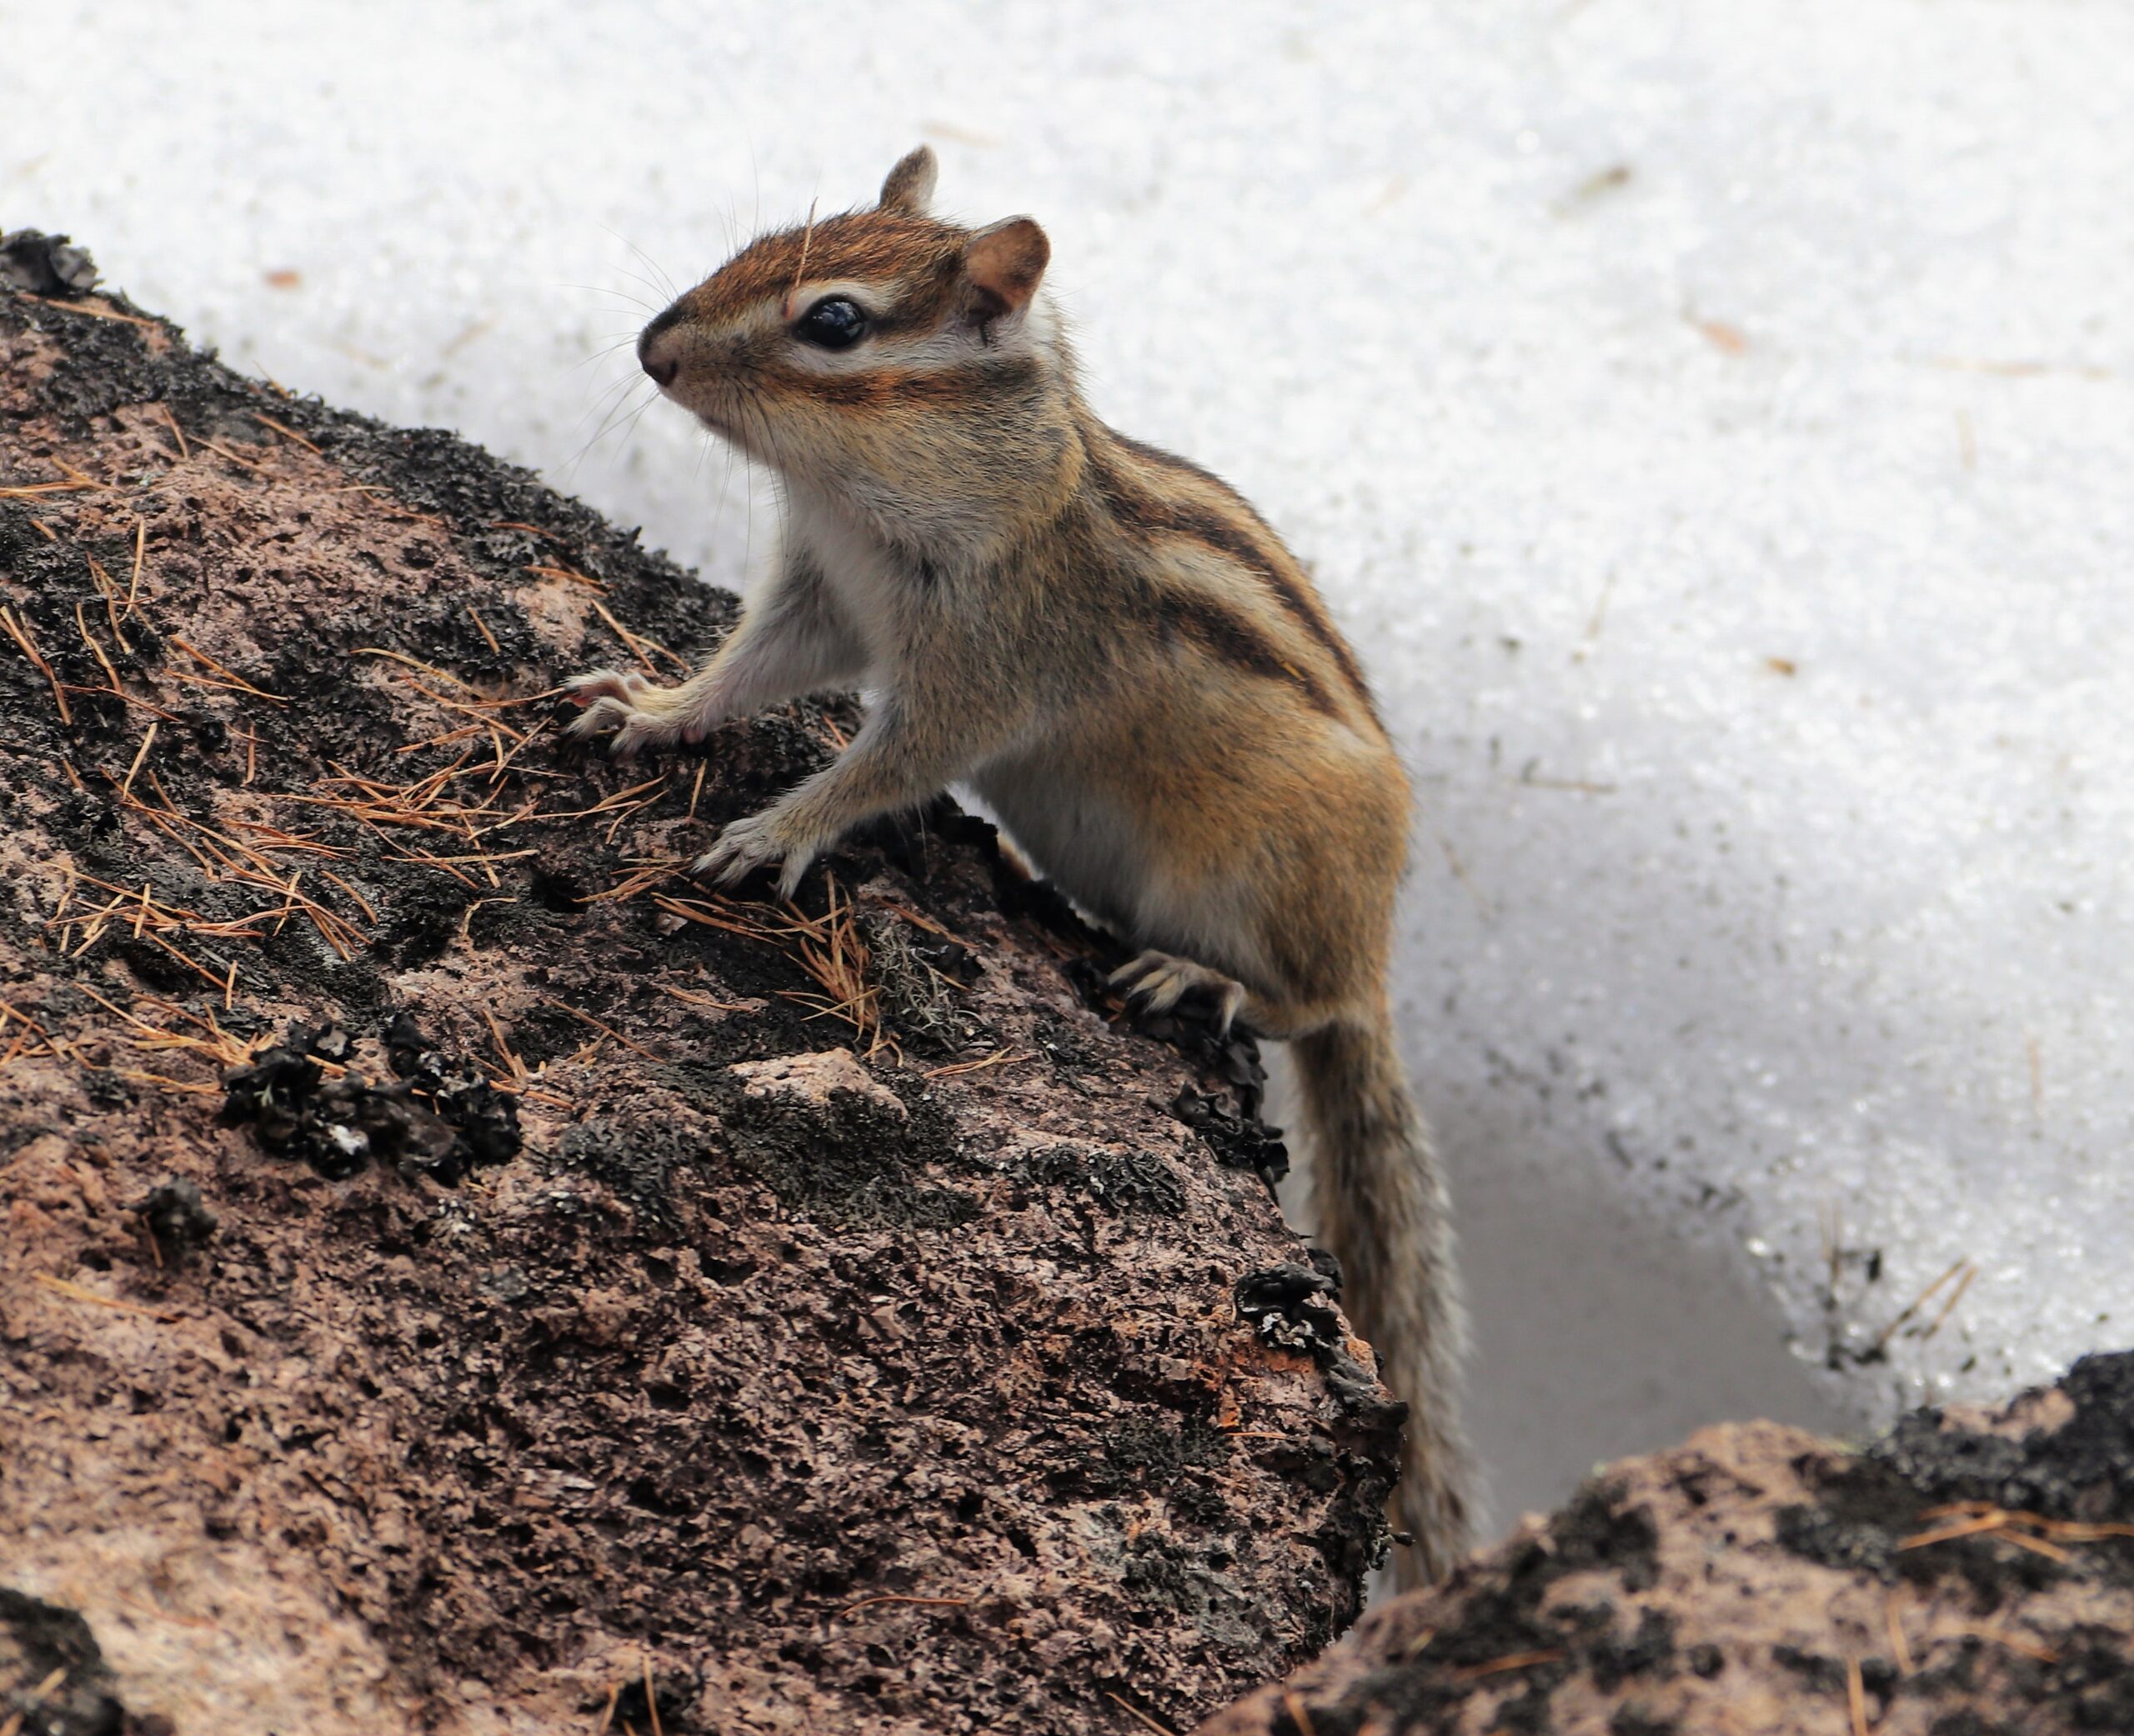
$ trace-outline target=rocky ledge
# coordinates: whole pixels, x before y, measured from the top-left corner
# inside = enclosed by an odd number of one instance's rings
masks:
[[[2055,1387],[2025,1395],[2000,1413],[1922,1410],[1861,1452],[1766,1422],[1703,1430],[1678,1448],[1606,1468],[1554,1517],[1532,1519],[1435,1588],[1377,1608],[1326,1658],[1202,1725],[1198,1736],[2056,1736],[2134,1731],[2134,1352],[2086,1358]]]
[[[824,763],[854,723],[847,703],[792,705],[627,768],[565,743],[560,679],[598,663],[678,675],[730,628],[736,606],[586,510],[442,433],[388,428],[234,375],[125,301],[83,293],[83,268],[11,236],[0,314],[0,1729],[45,1732],[1115,1732],[1183,1727],[1320,1648],[1352,1620],[1377,1555],[1399,1421],[1359,1346],[1238,1308],[1240,1281],[1306,1258],[1270,1199],[1281,1148],[1258,1120],[1255,1055],[1182,1023],[1129,1031],[1100,989],[1108,948],[948,805],[853,841],[784,905],[759,884],[718,897],[684,872],[715,831]]]

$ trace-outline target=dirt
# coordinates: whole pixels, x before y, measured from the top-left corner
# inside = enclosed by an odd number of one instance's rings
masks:
[[[1873,1730],[1879,1736],[2061,1736],[2134,1729],[2134,1352],[2081,1361],[2057,1387],[2028,1394],[1997,1415],[1922,1409],[1861,1453],[1771,1423],[1721,1425],[1671,1451],[1607,1467],[1555,1517],[1534,1519],[1435,1588],[1378,1608],[1328,1656],[1202,1725],[1199,1736],[1480,1736],[1496,1731],[1522,1736],[1791,1736]]]
[[[1268,1196],[1285,1157],[1260,1118],[1257,1054],[1185,1018],[1130,1030],[1100,988],[1110,948],[947,803],[854,839],[782,907],[760,883],[718,898],[682,872],[716,831],[826,761],[855,723],[849,700],[795,704],[628,768],[565,744],[559,679],[591,664],[645,663],[671,678],[731,628],[736,605],[589,512],[442,432],[388,428],[234,375],[123,300],[73,296],[0,300],[0,1683],[28,1730],[881,1732],[1178,1730],[1321,1648],[1353,1619],[1382,1533],[1399,1418],[1321,1285],[1235,1291],[1250,1275],[1313,1269]]]

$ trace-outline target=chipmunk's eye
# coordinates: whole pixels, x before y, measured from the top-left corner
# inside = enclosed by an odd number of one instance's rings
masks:
[[[794,324],[794,333],[804,341],[829,350],[843,350],[854,346],[867,333],[868,323],[864,312],[849,298],[833,296],[818,302]]]

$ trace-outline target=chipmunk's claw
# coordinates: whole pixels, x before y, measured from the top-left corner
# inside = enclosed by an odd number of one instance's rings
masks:
[[[813,848],[792,843],[784,837],[774,809],[729,823],[711,848],[693,864],[692,873],[720,886],[733,886],[759,868],[779,864],[778,888],[780,897],[791,898],[817,853]]]
[[[575,703],[584,706],[602,697],[628,701],[649,684],[644,675],[633,672],[622,672],[609,668],[601,668],[566,678],[562,686]]]
[[[684,734],[681,720],[675,716],[675,690],[658,686],[639,673],[600,668],[571,678],[564,683],[573,700],[584,708],[582,714],[566,727],[565,734],[583,741],[608,736],[610,754],[619,759],[629,760],[645,747],[669,746]]]
[[[1150,949],[1110,974],[1109,981],[1141,1013],[1157,1016],[1169,1012],[1187,994],[1196,991],[1208,993],[1215,1002],[1215,1028],[1218,1036],[1227,1036],[1247,998],[1245,986],[1214,969],[1174,955]]]

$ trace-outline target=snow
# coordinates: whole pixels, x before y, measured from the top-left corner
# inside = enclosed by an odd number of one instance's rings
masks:
[[[941,151],[944,206],[978,220],[1028,210],[1044,221],[1100,410],[1229,475],[1287,533],[1365,653],[1424,798],[1397,980],[1410,1062],[1455,1169],[1478,1324],[1475,1418],[1503,1512],[1550,1500],[1590,1462],[1745,1410],[1865,1427],[1921,1395],[1992,1396],[2134,1334],[2134,786],[2126,760],[2134,728],[2134,10],[1945,0],[1511,0],[1329,10],[1242,3],[1004,8],[890,3],[819,14],[776,4],[223,6],[0,7],[0,223],[72,231],[115,282],[248,368],[392,419],[455,425],[733,583],[768,534],[735,468],[664,405],[639,419],[626,342],[639,322],[758,225],[860,200],[918,138]],[[1950,1278],[1871,1362],[1856,1362],[1909,1301],[1958,1261],[1972,1277]]]

